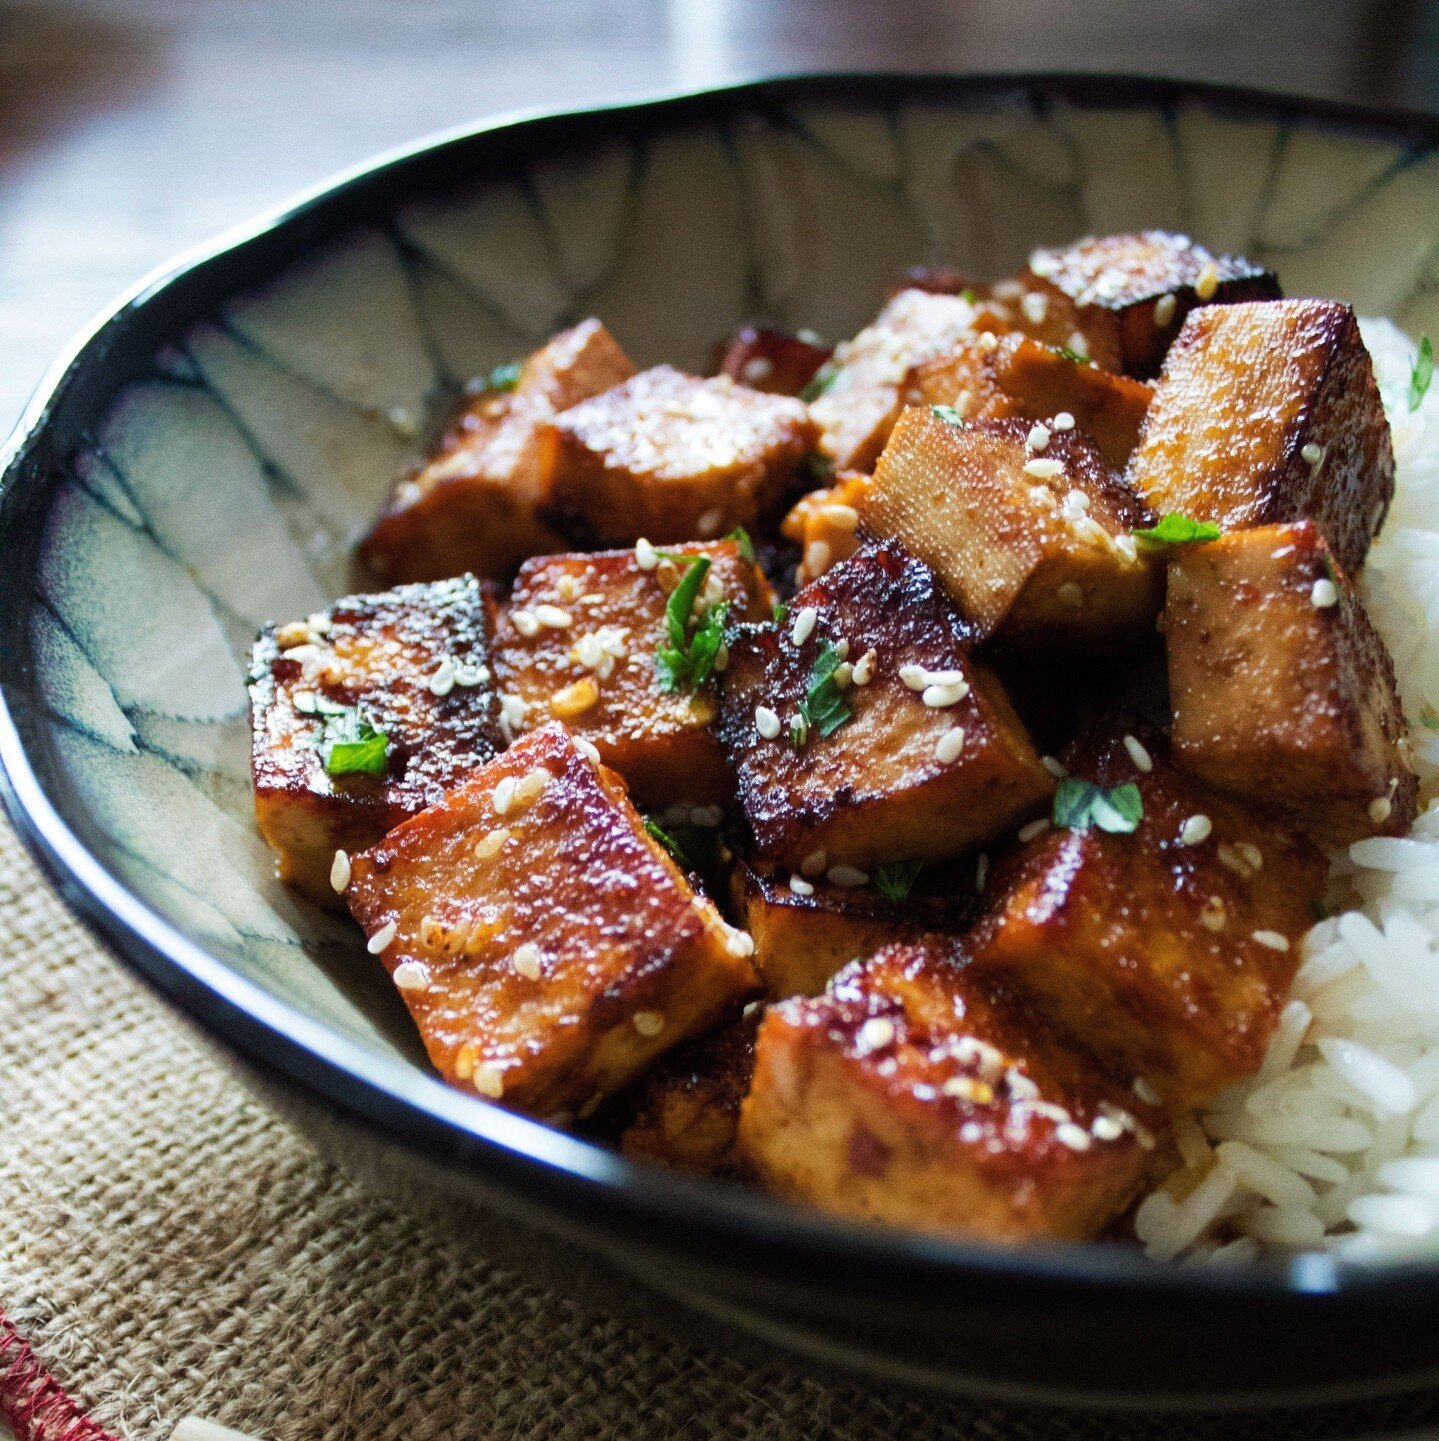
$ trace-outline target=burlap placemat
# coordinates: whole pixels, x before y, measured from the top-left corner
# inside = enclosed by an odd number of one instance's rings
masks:
[[[702,1352],[638,1331],[466,1253],[456,1240],[372,1200],[269,1115],[86,936],[0,823],[0,1304],[78,1405],[125,1438],[166,1438],[179,1418],[193,1412],[273,1441],[410,1441],[536,1437],[549,1441],[669,1438],[895,1438],[1101,1438],[1334,1435],[1418,1422],[1439,1414],[1432,1400],[1240,1420],[1102,1418],[1010,1410],[921,1397],[822,1376],[785,1361]]]

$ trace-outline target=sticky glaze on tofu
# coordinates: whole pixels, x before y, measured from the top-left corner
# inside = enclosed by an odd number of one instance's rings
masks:
[[[1030,270],[1073,302],[1087,326],[1111,328],[1124,370],[1142,378],[1155,375],[1189,312],[1197,306],[1278,299],[1281,293],[1275,275],[1239,256],[1217,255],[1183,234],[1150,230],[1082,240],[1069,246],[1036,250],[1031,258]]]
[[[635,373],[634,366],[602,324],[593,318],[559,335],[527,360],[512,393],[481,392],[464,406],[427,466],[401,484],[360,550],[363,560],[382,579],[413,581],[473,572],[486,576],[506,576],[527,556],[561,548],[563,543],[539,514],[549,497],[550,456],[542,432],[543,423],[559,412],[623,382]]]
[[[740,526],[753,526],[783,500],[803,460],[813,448],[817,431],[802,401],[738,386],[726,376],[699,379],[662,364],[556,418],[549,430],[556,448],[552,495],[553,508],[573,530],[604,544],[624,544],[644,536],[657,544],[716,538]]]
[[[1065,756],[1071,775],[1110,788],[1133,782],[1142,797],[1143,816],[1133,834],[1111,834],[1097,828],[1051,830],[1029,842],[997,872],[987,893],[993,909],[964,942],[976,970],[1014,988],[1090,1052],[1142,1079],[1175,1108],[1197,1105],[1258,1068],[1300,959],[1299,943],[1326,888],[1326,860],[1311,844],[1254,810],[1176,772],[1155,735],[1130,731],[1083,738]]]
[[[810,492],[799,500],[781,522],[781,534],[800,546],[801,556],[796,572],[796,583],[801,586],[818,577],[832,566],[854,554],[863,544],[858,532],[860,498],[870,479],[861,472],[846,471],[837,476],[833,485]]]
[[[652,1161],[699,1174],[728,1177],[741,1171],[734,1151],[740,1106],[748,1089],[754,1062],[754,1045],[761,1014],[757,1007],[713,1032],[680,1047],[660,1062],[642,1083],[633,1114],[620,1137],[620,1150],[631,1159]]]
[[[588,761],[562,726],[552,725],[523,737],[496,760],[353,860],[346,900],[406,1002],[434,1065],[449,1082],[543,1117],[589,1110],[681,1040],[703,1031],[758,988],[748,936],[729,927],[646,832],[617,775]]]
[[[565,554],[535,558],[521,567],[509,605],[502,609],[497,628],[497,677],[513,728],[533,728],[556,719],[595,746],[604,762],[621,772],[641,801],[656,805],[680,799],[704,802],[722,800],[733,794],[733,780],[724,750],[710,729],[717,712],[717,676],[695,690],[664,691],[656,667],[656,650],[667,641],[665,606],[682,570],[668,559],[644,570],[632,549],[586,554]],[[701,599],[705,606],[728,602],[732,622],[755,621],[770,614],[773,602],[766,580],[733,541],[681,546],[674,553],[704,557],[712,564]]]
[[[739,330],[725,349],[719,368],[721,373],[737,383],[762,392],[798,397],[815,378],[818,371],[830,359],[831,348],[799,336],[760,327],[746,325]]]
[[[1110,465],[1122,471],[1135,447],[1152,394],[1151,386],[1067,356],[1058,350],[1018,333],[999,338],[987,337],[964,345],[953,354],[928,361],[912,369],[905,386],[908,404],[951,406],[966,421],[1015,417],[1048,423],[1065,414],[1073,421],[1073,428],[1089,436]]]
[[[1291,300],[1198,308],[1190,315],[1168,355],[1126,478],[1158,513],[1175,512],[1231,530],[1307,518],[1317,521],[1341,566],[1352,575],[1360,566],[1393,494],[1394,472],[1390,435],[1370,361],[1351,307],[1330,301]]]
[[[344,599],[306,621],[264,627],[254,649],[251,670],[252,764],[257,819],[262,834],[279,855],[279,877],[328,907],[339,904],[329,881],[336,850],[357,851],[378,841],[388,830],[433,802],[501,749],[495,693],[491,682],[487,605],[480,583],[468,577]],[[383,774],[328,774],[320,747],[333,711],[358,706],[369,723],[388,737]]]
[[[1291,811],[1327,847],[1340,847],[1369,834],[1406,834],[1416,816],[1418,783],[1407,757],[1407,732],[1389,653],[1312,521],[1231,533],[1212,543],[1179,547],[1170,564],[1166,621],[1175,760],[1182,768],[1227,791]]]
[[[860,869],[883,861],[953,855],[1007,828],[1048,797],[1053,784],[996,681],[970,654],[971,631],[941,590],[931,570],[894,544],[869,546],[796,594],[783,624],[744,628],[731,643],[719,730],[736,767],[742,804],[762,858],[796,868],[821,850],[833,865]],[[801,748],[792,739],[793,721],[813,686],[815,664],[829,647],[843,647],[856,680],[841,691],[852,717],[827,736],[811,726]]]
[[[1162,575],[1151,556],[1140,552],[1128,532],[1151,521],[1147,508],[1126,488],[1086,436],[1011,419],[958,425],[916,406],[902,416],[859,503],[861,524],[870,534],[894,537],[937,572],[953,600],[982,634],[1022,645],[1114,647],[1151,629],[1161,601]]]
[[[811,875],[758,863],[737,861],[730,878],[732,910],[755,941],[754,963],[773,998],[818,994],[837,971],[855,959],[868,957],[892,942],[917,939],[927,933],[959,934],[975,916],[979,902],[974,861],[928,864],[912,880],[912,889],[899,900],[882,894],[873,877],[863,886],[842,886],[827,880],[822,867],[810,866]]]
[[[1003,1241],[1092,1238],[1130,1202],[1142,1183],[1158,1119],[1003,989],[977,976],[951,947],[933,941],[892,947],[839,973],[825,995],[770,1006],[759,1029],[751,1088],[740,1111],[739,1153],[763,1185],[788,1199],[806,1202],[847,1217]]]

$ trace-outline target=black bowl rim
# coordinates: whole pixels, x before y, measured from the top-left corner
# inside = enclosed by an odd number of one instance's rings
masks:
[[[1059,1245],[1006,1249],[928,1234],[853,1224],[777,1202],[764,1194],[637,1165],[600,1146],[459,1093],[400,1059],[376,1056],[227,967],[133,895],[84,844],[51,801],[24,747],[8,696],[26,680],[20,659],[6,647],[0,653],[0,798],[23,841],[73,910],[145,981],[203,1029],[272,1080],[317,1094],[350,1121],[545,1210],[556,1223],[586,1226],[653,1252],[672,1249],[654,1238],[670,1229],[686,1237],[685,1249],[725,1267],[741,1256],[745,1270],[762,1267],[774,1281],[817,1278],[857,1295],[944,1284],[1057,1300],[1063,1297],[1315,1306],[1342,1298],[1384,1309],[1439,1306],[1439,1260],[1360,1264],[1317,1255],[1246,1267],[1186,1269],[1151,1261],[1135,1248],[1113,1245]],[[1170,110],[1186,100],[1256,118],[1375,133],[1419,149],[1439,148],[1439,118],[1418,112],[1134,74],[1039,73],[820,72],[781,75],[566,110],[512,112],[431,135],[343,171],[265,214],[185,253],[141,281],[84,329],[47,373],[0,453],[0,498],[39,451],[56,412],[132,321],[181,289],[182,307],[192,290],[211,303],[244,287],[226,268],[269,241],[290,260],[316,237],[349,228],[387,196],[412,193],[427,168],[512,140],[535,142],[552,133],[583,143],[594,121],[680,123],[754,107],[820,99],[884,104],[929,97],[958,102],[1025,98],[1035,109],[1055,100],[1086,106]]]

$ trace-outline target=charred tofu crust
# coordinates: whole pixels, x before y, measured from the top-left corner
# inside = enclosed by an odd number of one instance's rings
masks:
[[[778,1194],[852,1218],[1003,1241],[1092,1238],[1127,1205],[1142,1183],[1158,1119],[1004,989],[977,975],[953,948],[934,940],[891,948],[841,971],[824,996],[786,1001],[768,1008],[757,1038],[753,1079],[739,1118],[739,1154],[761,1182]]]
[[[1110,834],[1098,829],[1049,831],[1025,845],[997,871],[988,892],[992,910],[964,941],[976,971],[1001,978],[1089,1051],[1153,1087],[1173,1109],[1198,1105],[1258,1068],[1300,961],[1299,943],[1325,890],[1327,868],[1323,855],[1309,842],[1243,805],[1179,774],[1168,761],[1157,734],[1130,729],[1150,769],[1141,769],[1124,738],[1111,729],[1076,743],[1065,758],[1072,776],[1109,788],[1133,782],[1142,796],[1143,816],[1133,834]]]
[[[328,882],[336,850],[358,851],[380,839],[389,829],[431,804],[502,748],[494,688],[490,681],[490,645],[486,598],[474,576],[342,599],[310,621],[266,626],[254,646],[249,690],[252,722],[252,768],[257,819],[262,834],[279,855],[280,878],[328,907],[340,904]],[[328,719],[323,708],[355,707],[388,738],[383,774],[327,774],[321,747]],[[450,686],[431,684],[446,666],[450,674]]]
[[[401,483],[359,552],[373,573],[386,580],[417,581],[472,572],[487,576],[506,577],[527,556],[561,548],[562,541],[539,513],[548,500],[552,457],[541,428],[552,416],[633,376],[634,366],[599,320],[591,319],[555,337],[525,363],[513,393],[481,392],[464,405],[431,459],[417,474]]]
[[[731,929],[647,834],[617,775],[589,761],[556,724],[525,736],[495,761],[354,860],[346,901],[398,987],[436,1068],[451,1083],[543,1117],[587,1111],[680,1041],[702,1031],[759,988],[746,935]]]
[[[887,861],[953,855],[1005,829],[1048,797],[1053,783],[998,684],[970,655],[971,629],[945,596],[929,568],[892,543],[869,546],[796,594],[783,624],[743,628],[731,639],[719,731],[735,765],[741,802],[762,859],[796,868],[822,850],[830,863],[860,868]],[[841,691],[852,716],[826,737],[813,728],[800,748],[790,739],[791,722],[810,691],[816,662],[827,647],[848,643],[847,662],[869,679]],[[759,728],[773,716],[779,729],[767,737]]]
[[[1175,512],[1231,530],[1311,518],[1319,525],[1345,572],[1356,573],[1394,493],[1394,464],[1390,434],[1369,356],[1351,306],[1320,300],[1288,300],[1203,307],[1191,313],[1168,355],[1126,478],[1158,513]]]
[[[1163,576],[1152,557],[1139,551],[1128,532],[1153,522],[1151,512],[1123,483],[1089,439],[1076,431],[1050,431],[1036,449],[1026,419],[987,420],[960,426],[918,407],[905,411],[859,503],[861,523],[867,533],[895,538],[936,571],[951,597],[983,637],[998,636],[1011,645],[1056,647],[1082,643],[1113,648],[1151,630],[1162,600]]]
[[[793,335],[761,327],[746,325],[739,330],[724,351],[719,368],[721,373],[738,384],[766,393],[798,397],[809,385],[832,354],[831,348]]]
[[[756,1008],[705,1036],[682,1046],[661,1061],[643,1081],[633,1114],[620,1137],[621,1152],[632,1159],[658,1162],[690,1172],[719,1177],[735,1177],[742,1172],[734,1151],[740,1108],[753,1072],[755,1040],[762,1013]]]
[[[716,538],[740,526],[753,526],[784,500],[802,461],[813,449],[817,431],[802,401],[737,385],[725,375],[702,380],[663,364],[561,414],[548,428],[555,450],[551,507],[566,529],[602,544],[629,544],[643,536],[658,544]]]
[[[1389,654],[1314,522],[1234,532],[1212,543],[1179,548],[1170,564],[1166,628],[1176,764],[1223,790],[1291,811],[1326,847],[1341,847],[1370,834],[1405,835],[1418,812],[1418,781],[1407,759],[1408,735]]]
[[[1088,325],[1111,325],[1124,370],[1141,378],[1156,375],[1168,349],[1190,311],[1198,306],[1279,299],[1281,292],[1275,275],[1239,256],[1217,255],[1185,235],[1157,230],[1084,239],[1070,246],[1037,250],[1031,258],[1031,271],[1070,299]]]
[[[603,762],[621,772],[639,799],[655,806],[682,799],[703,802],[725,800],[734,793],[727,755],[711,728],[718,709],[716,677],[697,689],[666,691],[660,685],[655,652],[667,639],[665,607],[682,571],[670,561],[642,569],[633,549],[538,557],[521,566],[509,604],[502,609],[497,628],[497,678],[507,704],[520,701],[528,730],[556,719],[595,746]],[[733,621],[755,621],[770,613],[772,598],[765,579],[732,540],[679,547],[675,553],[703,557],[712,563],[707,582],[715,602],[728,602]]]

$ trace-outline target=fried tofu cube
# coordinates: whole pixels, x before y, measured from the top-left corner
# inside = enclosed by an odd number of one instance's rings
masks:
[[[997,334],[1019,333],[1108,373],[1122,370],[1122,355],[1114,327],[1107,316],[1079,306],[1051,284],[1027,271],[982,289],[975,302],[978,310],[976,329]]]
[[[916,366],[907,379],[906,398],[909,404],[951,406],[967,421],[1013,417],[1048,423],[1056,420],[1091,437],[1110,466],[1122,471],[1133,451],[1153,393],[1150,385],[1104,370],[1016,332],[999,339],[974,341],[952,354]]]
[[[826,995],[769,1006],[759,1029],[752,1082],[740,1114],[738,1152],[762,1184],[782,1196],[856,1219],[1002,1241],[1093,1238],[1128,1204],[1142,1184],[1159,1120],[1003,989],[976,975],[953,948],[931,941],[895,946],[839,972]]]
[[[663,1059],[643,1081],[634,1113],[619,1137],[621,1152],[632,1159],[658,1162],[689,1172],[720,1177],[734,1177],[740,1169],[734,1152],[740,1106],[748,1089],[754,1061],[754,1045],[761,1014],[757,1006],[710,1034],[680,1047]]]
[[[433,1064],[450,1083],[544,1118],[587,1113],[679,1042],[703,1031],[758,988],[748,936],[729,927],[647,832],[618,775],[588,760],[562,726],[552,725],[523,737],[489,765],[353,860],[346,901],[412,1014]]]
[[[591,319],[555,337],[526,361],[511,392],[483,389],[466,403],[431,459],[416,475],[401,482],[381,517],[360,546],[360,555],[374,573],[388,581],[415,581],[471,573],[504,578],[527,556],[563,548],[563,542],[540,514],[548,502],[551,461],[542,428],[551,417],[630,378],[636,369],[601,322]]]
[[[818,994],[840,968],[902,939],[914,940],[927,933],[957,934],[966,929],[979,905],[973,863],[920,866],[918,862],[893,866],[877,878],[890,886],[886,895],[872,877],[864,886],[836,885],[817,869],[812,877],[761,863],[739,861],[730,872],[731,908],[755,941],[754,963],[772,997]]]
[[[1107,831],[1080,813],[1071,823],[1030,840],[995,874],[987,893],[993,908],[965,941],[974,969],[1016,990],[1085,1048],[1147,1083],[1174,1109],[1198,1105],[1259,1067],[1300,959],[1299,943],[1324,892],[1328,866],[1316,847],[1258,812],[1180,774],[1169,762],[1157,736],[1115,729],[1080,740],[1065,757],[1072,777],[1062,785],[1055,808],[1068,810],[1094,793],[1076,789],[1085,781],[1109,794],[1120,786],[1135,785],[1143,812],[1132,832]]]
[[[868,328],[836,347],[823,392],[809,404],[810,414],[819,426],[819,450],[831,461],[835,470],[871,470],[901,412],[905,378],[913,365],[951,352],[976,335],[976,305],[961,297],[908,288],[892,298]]]
[[[1390,655],[1313,521],[1232,532],[1209,544],[1180,546],[1170,563],[1166,623],[1175,763],[1218,788],[1291,811],[1326,847],[1338,848],[1372,833],[1406,834],[1417,812],[1418,782],[1408,758],[1408,737]]]
[[[811,338],[748,325],[740,329],[725,349],[719,368],[721,373],[737,383],[762,392],[800,397],[832,355],[832,349]]]
[[[1082,320],[1090,329],[1111,328],[1125,371],[1142,378],[1155,375],[1189,312],[1197,306],[1279,299],[1281,292],[1275,275],[1239,256],[1216,255],[1185,235],[1155,230],[1085,239],[1069,246],[1036,250],[1029,269],[1075,305]]]
[[[892,544],[867,547],[797,593],[782,624],[744,628],[731,643],[719,728],[737,771],[740,799],[762,859],[798,869],[823,851],[827,875],[839,883],[880,862],[952,856],[1000,832],[1048,798],[1053,784],[999,685],[970,655],[970,631],[927,567]]]
[[[360,851],[430,804],[502,749],[495,690],[491,682],[490,631],[486,598],[478,581],[470,577],[343,598],[308,620],[264,627],[254,647],[249,688],[252,723],[252,767],[258,828],[277,853],[279,877],[327,907],[342,906],[329,881],[337,850]],[[328,742],[360,733],[362,721],[383,737],[354,748],[329,749]]]
[[[669,644],[666,606],[685,568],[665,558],[645,569],[633,548],[628,550],[538,557],[521,566],[509,604],[502,609],[497,626],[496,669],[506,720],[512,730],[537,727],[556,719],[596,748],[603,762],[621,772],[641,802],[655,806],[681,799],[705,803],[728,799],[735,789],[726,753],[711,729],[718,711],[717,676],[695,687],[665,688],[656,660],[658,649]],[[702,558],[710,567],[691,616],[721,604],[728,606],[727,623],[758,620],[770,614],[773,600],[766,580],[732,540],[683,547],[677,554]]]
[[[936,571],[956,604],[984,635],[1025,646],[1067,646],[1076,643],[1114,648],[1151,629],[1161,604],[1163,576],[1153,557],[1140,551],[1129,532],[1152,522],[1150,514],[1082,433],[1047,429],[1016,419],[957,424],[916,406],[903,415],[859,504],[861,525],[870,534],[895,538]]]
[[[601,544],[625,544],[644,536],[657,544],[716,538],[740,526],[754,526],[784,499],[803,460],[813,449],[817,431],[802,401],[738,386],[725,375],[702,380],[662,364],[556,417],[549,429],[555,448],[552,507],[569,529]]]
[[[782,535],[800,546],[801,556],[796,572],[796,584],[803,585],[816,578],[832,566],[854,554],[863,543],[857,532],[859,517],[858,502],[870,478],[861,472],[846,471],[836,477],[833,485],[812,491],[800,499],[785,517],[780,528]]]
[[[1232,530],[1309,518],[1317,522],[1346,573],[1356,573],[1393,495],[1394,467],[1390,434],[1370,360],[1351,307],[1328,300],[1289,300],[1203,307],[1191,313],[1168,355],[1126,478],[1155,511],[1178,513]]]

